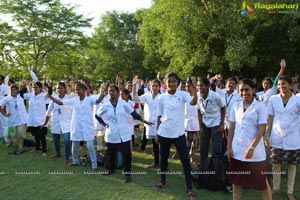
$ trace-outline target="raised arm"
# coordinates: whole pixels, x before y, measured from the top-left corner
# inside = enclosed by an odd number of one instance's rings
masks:
[[[276,86],[277,86],[278,82],[278,78],[282,75],[283,75],[284,72],[286,67],[286,63],[285,59],[281,59],[280,64],[279,62],[280,66],[280,70],[277,76],[276,77],[273,85]]]
[[[55,103],[59,105],[63,105],[63,102],[55,98],[47,92],[45,91],[44,90],[45,95],[49,98]]]

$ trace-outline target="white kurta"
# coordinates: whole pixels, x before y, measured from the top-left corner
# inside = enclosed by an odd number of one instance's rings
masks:
[[[243,102],[241,101],[236,103],[231,110],[230,117],[230,122],[235,122],[235,127],[234,134],[232,142],[232,149],[233,155],[232,157],[238,160],[248,162],[255,162],[262,161],[266,160],[266,154],[263,139],[260,140],[256,147],[252,159],[244,159],[244,153],[246,149],[250,148],[253,141],[256,136],[258,129],[259,124],[267,124],[267,111],[265,106],[262,102],[258,102],[258,101],[254,99],[251,105],[247,108],[246,112],[243,112]]]
[[[50,101],[46,115],[48,116],[52,116],[51,119],[51,133],[55,134],[59,134],[70,133],[71,122],[72,116],[72,107],[67,105],[59,105],[55,103],[52,101]],[[63,97],[65,98],[58,98],[60,97],[57,95],[53,96],[57,99],[61,101],[68,99],[72,98],[71,97],[71,96],[67,94]]]
[[[96,114],[100,117],[104,115],[105,113],[106,117],[105,123],[109,125],[109,126],[110,127],[105,130],[105,141],[109,143],[117,143],[126,142],[131,140],[130,124],[128,122],[128,118],[130,114],[135,110],[124,101],[120,99],[119,98],[116,107],[115,107],[110,103],[112,102],[106,102],[102,104]]]
[[[0,106],[2,107],[6,105],[6,104],[8,105],[6,111],[6,112],[10,114],[9,118],[8,116],[8,121],[7,125],[8,127],[19,126],[27,123],[28,119],[28,115],[24,104],[24,99],[18,94],[16,98],[15,98],[11,96],[4,97],[0,102]]]
[[[138,101],[139,101],[142,103],[144,103],[144,119],[147,121],[154,123],[152,126],[145,124],[144,125],[146,129],[146,138],[149,139],[154,138],[156,137],[157,129],[157,113],[158,99],[160,95],[161,94],[157,94],[155,98],[153,98],[151,92],[148,92],[138,97]]]
[[[36,95],[33,93],[25,93],[24,95],[24,99],[29,100],[28,115],[28,121],[27,126],[30,127],[37,127],[43,124],[44,124],[46,116],[46,99],[48,99],[49,98],[45,96],[43,92],[39,93],[41,94]]]
[[[158,101],[158,113],[157,111],[158,116],[161,116],[160,121],[161,119],[161,122],[157,132],[158,135],[163,137],[170,138],[177,138],[185,134],[184,119],[185,103],[189,103],[192,99],[191,95],[188,93],[184,91],[176,90],[175,94],[172,95],[167,92],[164,93],[159,96]]]
[[[69,105],[73,106],[71,125],[71,131],[70,129],[71,136],[71,140],[74,141],[87,141],[94,140],[94,136],[93,109],[93,105],[96,104],[96,100],[92,98],[86,97],[85,97],[81,102],[79,97],[73,97],[75,98],[67,99],[62,101],[64,105]]]
[[[269,101],[268,108],[268,114],[274,117],[271,132],[270,138],[271,146],[277,148],[285,150],[295,150],[300,149],[300,126],[299,122],[300,110],[300,97],[298,97],[293,94],[290,98],[288,102],[284,108],[284,106],[280,94],[271,97]]]

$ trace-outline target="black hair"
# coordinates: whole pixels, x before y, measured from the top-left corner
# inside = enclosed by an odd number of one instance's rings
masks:
[[[87,88],[85,84],[78,82],[80,83],[76,83],[76,87],[82,89],[86,90]]]
[[[43,88],[43,86],[41,82],[35,82],[34,85],[39,86],[37,87]]]
[[[284,80],[288,82],[289,84],[293,84],[292,78],[291,77],[286,75],[281,75],[283,76],[280,76],[278,80]]]
[[[66,84],[63,82],[59,82],[57,85],[63,87],[66,91]]]
[[[11,91],[12,87],[13,88],[19,91],[19,87],[17,85],[13,84],[9,87]]]
[[[208,78],[204,77],[200,77],[199,82],[203,83],[204,84],[209,87],[210,86],[210,82],[209,82]]]
[[[180,79],[178,75],[174,72],[169,72],[165,75],[165,79],[169,78],[170,77],[175,77],[173,78],[177,79],[178,83],[180,82]]]
[[[263,82],[264,81],[268,81],[270,84],[271,86],[273,83],[273,82],[271,78],[270,77],[266,77],[261,81]]]
[[[160,86],[158,87],[161,87],[161,84],[159,80],[157,79],[155,79],[151,81],[151,84],[156,83]]]
[[[238,82],[236,78],[237,77],[232,76],[232,77],[227,78],[226,82],[233,81],[237,84],[238,84]]]
[[[108,87],[115,89],[118,93],[119,91],[119,87],[116,85],[111,85]]]
[[[254,82],[250,79],[244,79],[240,81],[240,85],[242,83],[246,85],[248,85],[252,88],[255,89],[255,85]]]

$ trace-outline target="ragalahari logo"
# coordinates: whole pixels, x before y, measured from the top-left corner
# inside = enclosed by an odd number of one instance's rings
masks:
[[[242,10],[240,14],[243,15],[247,14],[248,13],[253,13],[254,11],[254,10],[251,6],[246,3],[246,1],[243,1],[242,4]]]

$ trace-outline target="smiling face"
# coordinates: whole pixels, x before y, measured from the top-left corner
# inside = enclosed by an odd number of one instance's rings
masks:
[[[118,99],[119,97],[119,93],[115,87],[111,86],[110,86],[108,91],[109,91],[110,98],[113,99]]]
[[[233,92],[236,87],[237,83],[235,81],[231,80],[230,80],[226,82],[226,91],[231,92]]]
[[[14,97],[16,97],[18,93],[18,91],[15,87],[11,87],[10,92],[11,92],[11,96]]]
[[[175,93],[178,86],[178,80],[173,76],[169,76],[168,78],[167,76],[165,83],[166,81],[167,91],[167,92],[173,94]]]
[[[66,90],[62,85],[58,84],[56,88],[56,90],[59,95],[60,96],[64,96],[66,92]]]
[[[244,102],[252,102],[254,93],[255,92],[254,88],[251,88],[250,85],[246,84],[242,82],[241,82],[239,86],[239,92]]]
[[[153,94],[158,94],[158,93],[160,89],[160,85],[156,82],[152,81],[154,82],[151,82],[151,90]]]
[[[34,94],[37,95],[41,93],[42,89],[43,88],[38,85],[39,84],[34,84],[33,90],[34,88]]]
[[[291,93],[292,89],[293,89],[293,85],[291,84],[286,80],[282,79],[283,80],[279,80],[278,83],[278,88],[281,94],[282,93],[289,93],[287,94]]]
[[[262,84],[264,90],[268,90],[271,86],[271,85],[270,81],[266,80],[264,80]]]
[[[85,96],[85,89],[84,88],[77,85],[75,87],[75,91],[78,96],[81,97]]]
[[[206,96],[208,94],[209,86],[202,82],[203,81],[198,81],[198,84],[197,85],[200,92],[201,97],[202,96]]]

